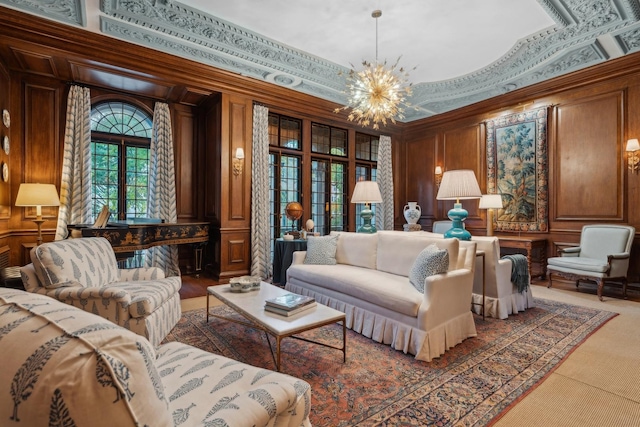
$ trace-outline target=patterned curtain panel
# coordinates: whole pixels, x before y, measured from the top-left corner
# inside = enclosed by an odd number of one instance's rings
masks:
[[[149,217],[163,219],[167,222],[177,223],[177,216],[175,179],[175,172],[171,121],[169,108],[167,103],[155,103],[150,150],[150,162],[148,211]],[[167,277],[180,275],[178,260],[178,249],[176,245],[157,246],[149,250],[145,260],[146,266],[155,266],[164,270]]]
[[[60,205],[55,240],[65,239],[68,233],[67,224],[91,223],[93,221],[91,207],[92,197],[91,174],[91,154],[90,145],[91,141],[90,118],[91,108],[90,89],[72,85],[68,95],[64,144],[64,155],[62,168],[60,194]]]
[[[389,136],[381,135],[379,141],[377,169],[377,181],[379,185],[383,202],[376,206],[376,228],[386,230],[394,230],[394,192],[392,162],[392,156],[391,139]]]
[[[252,180],[251,221],[252,225],[251,244],[251,274],[265,279],[271,276],[270,242],[269,203],[269,145],[268,122],[268,108],[258,105],[254,105],[253,118]]]

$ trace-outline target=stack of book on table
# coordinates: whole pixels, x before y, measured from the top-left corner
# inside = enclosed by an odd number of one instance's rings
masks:
[[[265,310],[285,316],[290,316],[312,308],[316,306],[316,300],[312,297],[299,295],[290,293],[284,295],[266,300],[265,303]]]

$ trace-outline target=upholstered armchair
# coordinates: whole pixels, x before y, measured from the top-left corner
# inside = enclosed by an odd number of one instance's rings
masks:
[[[181,317],[179,290],[181,286],[181,277],[164,277],[164,272],[157,267],[128,269],[118,269],[117,263],[113,249],[104,237],[70,239],[46,243],[36,247],[31,252],[31,263],[21,268],[22,280],[27,291],[49,296],[68,304],[96,314],[149,339],[153,345],[158,346]]]
[[[432,232],[434,233],[443,234],[447,231],[452,228],[453,221],[449,220],[441,220],[437,221],[434,221],[432,225]],[[463,223],[463,228],[466,228],[464,222]]]
[[[535,306],[530,283],[530,273],[529,277],[529,286],[521,291],[518,290],[516,285],[511,281],[512,269],[512,260],[500,258],[499,238],[491,236],[472,236],[472,241],[476,243],[478,251],[484,251],[484,257],[476,257],[476,262],[473,291],[473,309],[477,314],[481,313],[483,301],[483,281],[485,286],[484,297],[485,316],[502,319],[506,319],[508,315],[515,314]]]
[[[552,286],[552,279],[554,275],[570,280],[574,280],[577,288],[580,281],[594,281],[597,285],[597,295],[602,302],[602,290],[606,281],[621,281],[623,288],[623,297],[626,298],[627,278],[627,272],[629,264],[631,246],[635,235],[635,228],[631,226],[619,225],[587,225],[582,229],[579,247],[565,248],[560,252],[561,256],[549,258],[547,262],[547,272],[549,276],[548,288]]]

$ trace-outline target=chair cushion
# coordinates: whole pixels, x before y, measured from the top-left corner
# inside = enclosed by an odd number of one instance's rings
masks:
[[[116,287],[127,291],[132,299],[129,305],[129,313],[131,317],[138,318],[148,316],[179,292],[181,285],[181,278],[177,276],[166,278],[158,281],[154,280],[134,282],[117,282],[112,285]]]
[[[448,252],[445,250],[440,250],[434,243],[421,251],[410,270],[409,275],[410,283],[419,291],[424,293],[425,278],[437,274],[442,274],[448,272],[449,264]]]
[[[304,262],[305,264],[328,265],[336,265],[336,254],[338,235],[329,235],[320,237],[312,236],[308,236],[306,256]]]
[[[154,364],[156,356],[154,348],[145,338],[90,313],[45,296],[16,290],[0,289],[0,325],[3,351],[0,381],[6,391],[0,394],[0,417],[2,426],[12,424],[30,426],[57,425],[95,426],[174,426],[163,385]]]
[[[557,266],[566,269],[571,269],[580,270],[576,273],[583,272],[604,273],[610,268],[607,262],[600,259],[581,257],[553,257],[548,259],[547,263],[549,267]]]
[[[98,287],[105,286],[117,280],[119,275],[115,255],[109,242],[105,238],[98,237],[94,238],[88,238],[70,239],[45,243],[34,248],[31,252],[31,258],[40,283],[47,289],[75,286],[86,287]]]

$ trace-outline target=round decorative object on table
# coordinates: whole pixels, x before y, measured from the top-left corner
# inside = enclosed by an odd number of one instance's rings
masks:
[[[3,139],[3,148],[6,154],[9,155],[10,150],[10,146],[9,137],[5,135]]]
[[[2,179],[4,182],[8,182],[9,178],[9,169],[7,163],[2,162]]]
[[[298,220],[302,217],[303,211],[302,205],[300,203],[296,202],[290,202],[286,205],[285,209],[285,213],[287,218],[292,221]]]
[[[408,224],[416,224],[420,218],[421,214],[421,209],[417,202],[409,202],[404,208],[404,216]]]
[[[4,125],[8,128],[10,127],[10,114],[8,110],[4,109],[2,113],[2,120]]]

